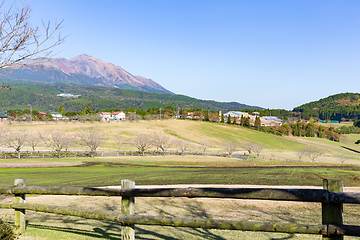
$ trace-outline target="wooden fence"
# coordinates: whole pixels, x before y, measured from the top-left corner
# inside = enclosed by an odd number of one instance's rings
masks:
[[[360,236],[360,226],[343,225],[343,203],[352,204],[360,204],[360,193],[343,192],[342,181],[324,179],[323,183],[324,189],[286,189],[264,188],[167,188],[135,189],[135,182],[127,180],[121,180],[122,189],[67,187],[54,187],[26,186],[24,179],[16,179],[13,187],[0,187],[0,194],[12,194],[16,197],[14,203],[8,204],[0,204],[0,208],[15,209],[15,223],[18,233],[26,232],[25,210],[29,210],[50,213],[82,217],[83,218],[102,220],[120,223],[122,227],[121,233],[122,239],[135,239],[134,225],[155,225],[181,227],[221,229],[249,231],[255,231],[323,235],[323,239],[343,239],[343,236]],[[138,215],[134,214],[134,197],[157,197],[218,198],[248,199],[307,202],[322,202],[322,225],[316,225],[289,223],[249,222],[234,220],[171,217]],[[114,196],[121,196],[121,212],[82,209],[25,203],[25,194],[60,195]]]

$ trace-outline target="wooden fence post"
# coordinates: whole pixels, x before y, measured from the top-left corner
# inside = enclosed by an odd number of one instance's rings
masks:
[[[121,204],[121,210],[122,214],[134,214],[134,209],[133,209],[135,201],[135,197],[122,197]],[[124,240],[134,240],[135,238],[134,225],[131,225],[127,226],[122,226],[121,229],[121,239]],[[133,181],[128,180],[124,179],[126,180],[121,180],[121,188],[124,189],[130,189],[135,188],[135,182]]]
[[[341,202],[340,204],[334,203],[322,203],[322,224],[331,224],[342,225],[343,223],[343,219],[342,215],[343,209],[343,205]],[[323,182],[323,189],[325,189],[331,192],[342,192],[343,190],[343,182],[339,180],[332,180],[324,179]],[[343,236],[341,235],[323,235],[323,240],[343,240]]]
[[[25,214],[25,210],[17,209],[15,209],[15,219],[16,233],[20,234],[25,232],[26,225]],[[14,202],[17,203],[24,203],[25,201],[25,194],[15,194],[15,198]],[[25,186],[25,179],[15,179],[14,181],[14,185],[17,186]]]

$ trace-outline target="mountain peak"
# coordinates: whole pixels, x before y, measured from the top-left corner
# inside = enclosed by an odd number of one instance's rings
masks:
[[[87,54],[82,54],[68,60],[63,58],[50,61],[43,63],[45,68],[53,70],[54,76],[49,76],[47,81],[52,82],[60,81],[64,82],[66,78],[72,84],[74,84],[74,78],[76,82],[86,82],[86,85],[90,85],[107,87],[138,90],[148,92],[167,93],[174,94],[167,90],[153,80],[144,77],[132,75],[121,67],[111,63],[106,62]],[[85,76],[87,80],[83,80]]]

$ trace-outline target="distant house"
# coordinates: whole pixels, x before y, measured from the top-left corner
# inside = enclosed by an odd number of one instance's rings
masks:
[[[113,115],[109,112],[101,112],[100,115],[101,121],[109,121],[113,119],[112,116]]]
[[[275,116],[265,116],[263,117],[267,120],[279,122],[281,122],[283,121]]]
[[[45,118],[47,114],[48,113],[43,112],[39,112],[39,117],[40,115],[42,119],[46,119]]]
[[[245,113],[237,111],[230,111],[226,113],[224,113],[224,117],[227,118],[228,118],[229,115],[231,118],[240,118],[245,115]]]
[[[112,114],[112,118],[115,120],[125,120],[126,118],[126,117],[125,113],[121,111],[122,112],[113,112]]]
[[[54,120],[59,120],[63,118],[63,115],[61,113],[57,112],[52,112],[51,111],[50,116],[51,114]]]
[[[5,122],[9,119],[8,118],[5,114],[1,113],[0,114],[0,122]]]
[[[282,125],[282,120],[278,118],[275,116],[265,116],[261,118],[261,125],[264,126],[277,126]],[[262,120],[263,119],[265,120]]]
[[[57,94],[57,96],[67,98],[78,98],[82,95],[75,95],[71,94],[61,93],[62,94]]]

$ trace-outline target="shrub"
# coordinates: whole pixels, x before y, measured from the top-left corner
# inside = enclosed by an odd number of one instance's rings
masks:
[[[6,221],[2,219],[0,219],[0,239],[5,240],[12,240],[16,238],[15,234],[13,230],[13,227]]]

